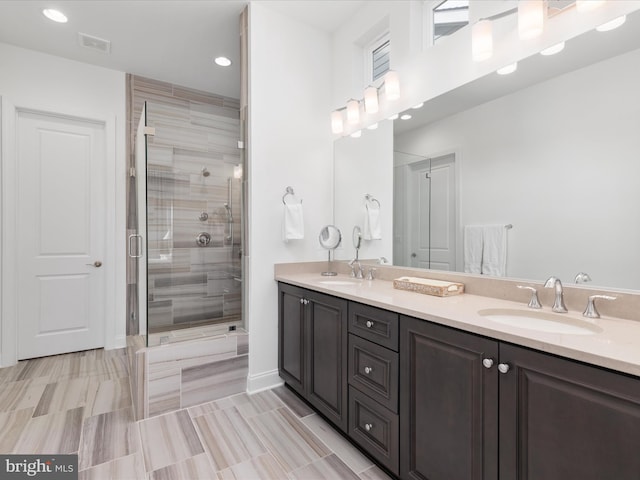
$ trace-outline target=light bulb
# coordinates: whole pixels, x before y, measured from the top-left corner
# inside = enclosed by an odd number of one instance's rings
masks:
[[[347,122],[352,125],[359,123],[360,119],[359,102],[356,100],[350,100],[347,104]]]
[[[339,134],[343,132],[344,128],[344,124],[343,119],[342,112],[338,110],[331,112],[331,121],[332,133]]]
[[[365,111],[369,114],[377,113],[379,109],[378,96],[378,89],[372,86],[370,86],[365,89],[364,94],[364,99]]]
[[[539,36],[543,33],[545,12],[543,0],[520,0],[518,3],[518,26],[519,38],[522,40],[528,40]]]
[[[384,77],[385,93],[387,100],[391,101],[399,99],[400,95],[400,90],[399,77],[397,72],[391,70],[386,73]]]
[[[474,61],[479,62],[489,59],[493,53],[493,43],[492,24],[490,20],[480,20],[473,25],[472,30],[472,57]]]

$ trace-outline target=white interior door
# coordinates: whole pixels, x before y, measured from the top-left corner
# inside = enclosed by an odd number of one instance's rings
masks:
[[[410,165],[409,172],[407,207],[409,211],[408,233],[410,258],[406,264],[414,267],[442,270],[455,270],[456,264],[456,240],[455,215],[456,209],[455,186],[455,158],[453,154],[415,163]]]
[[[18,360],[95,348],[104,347],[105,268],[102,264],[105,252],[106,204],[106,158],[105,125],[98,122],[33,111],[17,111],[17,133],[18,203],[17,207],[18,259],[18,322]]]

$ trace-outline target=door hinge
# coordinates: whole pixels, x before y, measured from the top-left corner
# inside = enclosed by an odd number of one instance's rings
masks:
[[[136,177],[136,171],[135,167],[130,167],[129,170],[129,176],[132,177]]]
[[[144,134],[147,135],[151,136],[155,136],[155,130],[157,130],[153,127],[145,126],[144,129]]]
[[[240,149],[244,149],[244,142],[242,140],[238,140],[237,143],[237,148]]]

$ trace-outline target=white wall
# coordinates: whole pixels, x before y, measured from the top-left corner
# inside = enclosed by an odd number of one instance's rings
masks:
[[[249,99],[250,103],[249,134],[249,195],[248,296],[247,320],[250,336],[248,390],[255,391],[280,383],[277,371],[278,328],[277,285],[274,279],[274,263],[320,260],[327,254],[319,247],[318,236],[322,225],[333,223],[333,153],[328,111],[330,103],[331,52],[329,35],[269,8],[267,2],[251,2],[250,7]],[[306,238],[284,243],[281,235],[283,195],[287,186],[293,187],[297,199],[303,199]]]
[[[364,194],[372,194],[380,203],[380,223],[383,237],[379,240],[362,240],[360,255],[360,259],[377,259],[384,256],[390,261],[393,256],[393,165],[389,160],[393,155],[393,122],[382,122],[376,131],[365,130],[360,138],[343,137],[334,143],[335,177],[341,180],[341,188],[335,190],[335,224],[341,230],[343,237],[342,245],[335,252],[335,259],[350,260],[356,255],[352,240],[352,232],[355,225],[363,229],[364,219]]]
[[[88,65],[0,43],[0,94],[3,103],[2,134],[2,173],[6,176],[14,159],[8,156],[13,138],[11,115],[15,106],[57,112],[105,121],[107,128],[108,183],[111,187],[109,200],[114,207],[107,214],[109,242],[115,245],[112,258],[105,259],[105,266],[111,265],[110,270],[106,273],[113,297],[107,299],[107,349],[125,345],[126,318],[125,307],[126,284],[125,267],[125,139],[126,120],[125,101],[125,73]],[[7,296],[2,299],[2,366],[15,362],[15,342],[14,315],[7,311],[7,306],[14,299],[9,297],[11,279],[3,278],[3,288]],[[5,230],[2,237],[3,247],[2,263],[5,267],[15,252],[9,250],[11,232]],[[11,214],[4,208],[7,203],[8,188],[3,180],[2,205],[3,222],[11,220]]]
[[[541,280],[553,274],[568,282],[580,271],[588,271],[596,285],[640,289],[639,269],[624,266],[640,264],[640,225],[636,220],[640,194],[637,184],[640,173],[640,137],[638,133],[640,113],[640,50],[636,50],[504,97],[396,137],[395,149],[426,156],[448,150],[460,152],[461,225],[475,224],[512,223],[514,227],[508,234],[508,276]]]

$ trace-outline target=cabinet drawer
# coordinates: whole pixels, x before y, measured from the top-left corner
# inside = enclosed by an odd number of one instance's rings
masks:
[[[398,334],[399,316],[398,314],[366,305],[350,302],[349,305],[349,332],[398,352]]]
[[[351,334],[349,338],[348,383],[353,386],[394,412],[398,412],[398,353]]]
[[[349,386],[349,435],[355,441],[378,461],[397,476],[399,472],[399,423],[398,416],[375,402],[354,388]]]

